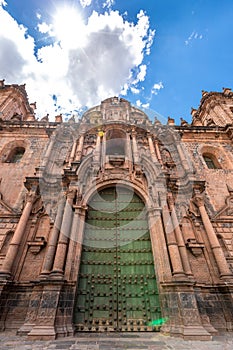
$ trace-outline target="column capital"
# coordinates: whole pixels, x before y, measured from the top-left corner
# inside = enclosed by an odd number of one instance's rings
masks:
[[[150,132],[152,131],[147,131],[147,137],[153,139],[153,133]]]
[[[86,211],[88,210],[88,206],[84,205],[74,205],[73,208],[75,209],[75,213],[79,214],[80,215],[85,215]]]
[[[38,196],[35,192],[31,192],[30,190],[30,192],[26,194],[26,203],[30,203],[34,204],[34,202],[39,198],[39,194]]]
[[[134,127],[131,132],[131,135],[134,137],[136,137],[137,133],[136,129]]]
[[[67,200],[73,203],[73,201],[77,192],[77,189],[75,188],[69,188],[66,192],[66,196]]]
[[[197,207],[199,208],[204,206],[204,197],[202,193],[198,193],[194,195],[192,199],[192,200]]]
[[[205,182],[203,181],[195,181],[193,185],[193,193],[192,200],[195,205],[199,208],[202,206],[204,206],[204,200]]]
[[[24,202],[29,203],[35,204],[34,203],[40,196],[38,194],[38,189],[36,186],[35,188],[31,188],[31,190],[30,191],[26,193],[26,201]]]
[[[39,194],[39,177],[26,177],[26,182],[25,180],[24,185],[29,192],[30,194],[30,192],[34,193]]]

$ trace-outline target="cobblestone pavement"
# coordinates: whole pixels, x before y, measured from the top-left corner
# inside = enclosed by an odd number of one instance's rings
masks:
[[[20,337],[10,333],[1,333],[0,350],[62,350],[127,350],[125,349],[134,350],[212,350],[233,350],[233,335],[227,334],[213,337],[213,341],[185,341],[181,339],[167,336],[157,333],[142,333],[128,334],[124,333],[114,334],[80,334],[74,337],[62,338],[56,340],[44,341],[30,341],[25,337]]]

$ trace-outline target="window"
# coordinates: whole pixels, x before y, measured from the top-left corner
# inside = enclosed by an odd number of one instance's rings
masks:
[[[15,147],[10,153],[6,161],[6,162],[11,163],[19,163],[21,160],[25,152],[25,148],[21,147]]]
[[[217,162],[217,161],[212,155],[204,154],[203,153],[203,157],[208,168],[211,169],[219,169],[220,167]]]
[[[125,133],[120,130],[112,130],[107,133],[106,151],[106,155],[125,155],[125,137],[126,137]]]

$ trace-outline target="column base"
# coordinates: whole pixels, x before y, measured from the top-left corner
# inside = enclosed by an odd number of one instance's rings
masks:
[[[54,270],[49,274],[49,278],[59,280],[63,280],[64,278],[64,272],[61,270]]]
[[[35,325],[36,324],[32,324],[26,323],[28,324],[24,324],[23,326],[18,329],[17,334],[18,335],[23,336],[28,335],[31,330],[32,330]]]
[[[182,332],[181,334],[184,340],[200,340],[205,341],[212,340],[212,336],[204,327],[200,326],[183,326]]]
[[[56,332],[54,326],[42,326],[37,325],[39,326],[34,326],[32,330],[28,333],[28,339],[33,340],[52,340],[56,339]]]
[[[39,280],[46,280],[48,277],[50,273],[50,271],[42,271],[39,276]]]
[[[198,341],[196,340],[204,341],[208,341],[212,340],[212,336],[205,328],[200,325],[194,326],[173,325],[164,325],[166,326],[162,326],[161,331],[163,333],[169,334],[171,336],[184,338],[182,339],[187,340],[191,340]]]
[[[221,280],[227,280],[233,282],[233,274],[231,273],[227,274],[221,274],[220,277]]]
[[[190,282],[190,279],[182,272],[180,273],[174,273],[172,276],[173,281],[177,281]]]

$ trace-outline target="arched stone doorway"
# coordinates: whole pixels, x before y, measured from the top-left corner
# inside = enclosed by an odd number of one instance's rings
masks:
[[[133,190],[125,187],[114,186],[96,192],[89,204],[89,208],[86,220],[80,269],[79,273],[77,294],[74,312],[74,323],[76,331],[148,331],[159,330],[158,321],[161,317],[158,291],[154,267],[152,250],[146,212],[144,203]]]

